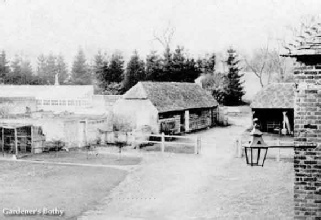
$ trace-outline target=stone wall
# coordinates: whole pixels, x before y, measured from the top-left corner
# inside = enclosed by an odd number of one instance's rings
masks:
[[[296,69],[294,73],[295,75],[296,87],[294,119],[294,141],[295,145],[294,166],[295,175],[294,186],[294,213],[295,219],[303,219],[307,220],[314,219],[321,219],[321,88],[320,84],[321,80],[321,70],[313,67],[301,67]]]

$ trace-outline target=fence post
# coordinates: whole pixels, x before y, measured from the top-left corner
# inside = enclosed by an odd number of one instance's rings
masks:
[[[237,137],[234,144],[235,148],[235,152],[237,153],[235,153],[237,158],[239,158],[239,146],[238,141],[239,141]]]
[[[242,158],[243,154],[242,149],[242,142],[241,138],[238,138],[236,141],[237,152],[237,156],[238,158]]]
[[[277,150],[276,161],[279,162],[280,160],[280,148],[277,148]],[[277,145],[280,146],[280,139],[277,140]]]
[[[165,149],[165,139],[164,132],[162,132],[161,137],[161,152],[163,153]]]
[[[198,138],[197,136],[196,141],[194,147],[194,154],[198,154]]]
[[[201,141],[201,137],[200,136],[196,137],[198,138],[198,154],[201,154],[202,148]]]

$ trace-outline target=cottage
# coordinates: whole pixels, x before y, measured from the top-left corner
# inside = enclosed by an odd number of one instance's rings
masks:
[[[253,117],[258,119],[258,123],[262,131],[273,132],[281,133],[282,129],[286,129],[286,133],[290,134],[293,132],[294,116],[294,105],[295,87],[294,83],[275,83],[273,84],[269,84],[256,94],[251,104],[252,111],[253,113]]]
[[[157,133],[161,132],[168,133],[176,133],[187,132],[208,127],[215,125],[217,118],[217,110],[218,104],[215,99],[198,85],[193,83],[161,82],[138,82],[137,84],[124,94],[123,98],[118,100],[113,107],[113,114],[126,118],[134,129],[147,125],[150,126],[153,133]]]

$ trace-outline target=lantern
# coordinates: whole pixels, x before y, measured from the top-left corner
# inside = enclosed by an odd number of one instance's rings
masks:
[[[249,145],[243,147],[245,148],[246,162],[248,165],[255,166],[261,166],[263,167],[265,159],[267,154],[268,148],[267,144],[264,142],[262,137],[263,133],[254,126],[254,127],[250,135],[252,136],[252,140],[250,141]]]

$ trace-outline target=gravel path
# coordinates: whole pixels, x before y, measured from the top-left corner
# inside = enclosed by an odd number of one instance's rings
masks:
[[[143,157],[143,161],[139,168],[129,174],[123,182],[117,187],[93,210],[85,212],[78,219],[84,220],[89,219],[99,220],[112,219],[116,220],[121,219],[151,219],[155,220],[194,219],[204,220],[211,219],[293,219],[293,164],[289,162],[275,162],[275,160],[267,160],[264,167],[250,167],[245,165],[245,159],[234,158],[234,139],[244,131],[245,127],[237,124],[226,128],[218,127],[198,133],[207,144],[203,144],[201,155],[146,153]]]

